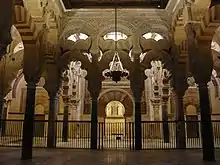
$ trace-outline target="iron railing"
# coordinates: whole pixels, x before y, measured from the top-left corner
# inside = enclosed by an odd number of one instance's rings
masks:
[[[97,149],[134,149],[135,143],[135,127],[133,122],[122,122],[114,123],[98,122]],[[142,149],[173,149],[177,148],[176,141],[176,130],[178,121],[168,121],[164,122],[160,121],[142,121]],[[63,135],[63,121],[56,121],[57,130],[56,137],[56,148],[90,148],[91,132],[91,121],[68,121],[68,136],[67,141],[64,140]],[[22,143],[22,136],[23,120],[2,120],[1,124],[0,137],[0,146],[11,147],[21,147]],[[200,128],[201,125],[200,121],[185,121],[186,144],[186,148],[191,148],[198,149],[202,148],[202,144]],[[39,120],[35,121],[34,128],[33,147],[47,147],[47,134],[48,120]],[[213,132],[214,138],[215,148],[220,148],[220,121],[213,121]]]

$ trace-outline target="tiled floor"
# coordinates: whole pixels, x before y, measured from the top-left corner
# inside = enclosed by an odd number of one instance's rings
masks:
[[[220,150],[216,150],[216,162],[202,162],[201,150],[187,150],[183,151],[173,150],[162,151],[158,150],[136,151],[117,151],[113,150],[99,151],[79,150],[67,149],[66,150],[62,149],[51,150],[43,149],[34,149],[33,161],[20,161],[20,148],[0,148],[0,165],[75,165],[73,164],[80,165],[140,165],[220,165]]]

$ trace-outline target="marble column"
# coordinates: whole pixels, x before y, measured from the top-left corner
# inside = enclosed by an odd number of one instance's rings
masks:
[[[184,112],[183,103],[183,94],[177,94],[177,92],[175,96],[176,102],[176,147],[179,149],[185,149],[186,147],[186,141],[185,124]]]
[[[135,128],[135,150],[141,150],[142,148],[142,136],[141,119],[141,99],[142,93],[144,89],[144,83],[145,77],[143,76],[144,72],[141,71],[140,64],[140,60],[137,52],[135,55],[136,58],[134,60],[133,72],[130,73],[130,81],[131,87],[133,94],[135,102],[135,124],[134,122]]]
[[[210,81],[213,69],[213,62],[212,53],[210,49],[210,42],[202,42],[197,38],[194,25],[191,21],[193,20],[188,20],[187,24],[185,26],[185,30],[187,35],[188,51],[190,70],[196,82],[199,86],[200,106],[201,128],[202,141],[203,155],[203,160],[206,161],[215,161],[215,153],[214,148],[213,131],[211,118],[210,111],[210,106],[209,95],[208,91],[207,84]]]
[[[142,148],[142,141],[141,137],[142,139],[141,124],[141,96],[139,95],[140,96],[135,96],[135,149],[137,150],[141,150]]]
[[[157,121],[154,123],[150,125],[152,126],[151,129],[153,130],[150,130],[154,133],[151,135],[155,138],[160,138],[162,137],[161,128],[161,121],[160,123],[161,119],[160,108],[161,98],[157,97],[158,98],[152,98],[151,101],[153,108],[154,117],[154,121]]]
[[[169,127],[168,118],[167,105],[168,99],[164,98],[162,98],[162,114],[163,128],[163,135],[164,141],[165,143],[169,143],[169,135],[170,137],[169,132]]]
[[[207,85],[207,83],[200,83],[199,86],[200,105],[201,124],[202,145],[203,151],[203,159],[208,161],[212,161],[215,160],[215,155],[213,132],[211,116],[210,109],[210,103],[208,90]]]
[[[176,130],[176,148],[179,149],[185,149],[186,147],[186,142],[185,123],[184,113],[183,102],[183,97],[188,87],[187,80],[187,75],[188,71],[186,62],[183,61],[187,61],[186,56],[182,56],[178,50],[177,46],[175,45],[173,45],[172,52],[174,58],[172,66],[172,76],[171,85],[173,89],[172,88],[172,92],[174,95],[175,102],[175,106]]]
[[[56,147],[56,143],[57,127],[57,122],[56,124],[58,109],[59,111],[59,94],[58,92],[56,93],[51,94],[49,95],[50,99],[49,97],[50,102],[49,107],[48,126],[47,139],[47,147],[50,148],[54,148]]]
[[[1,95],[0,98],[0,118],[2,118],[3,107],[4,103],[4,99]]]
[[[87,77],[88,83],[88,90],[90,93],[90,94],[92,101],[91,119],[91,139],[90,148],[93,149],[97,149],[97,144],[98,126],[98,98],[101,90],[102,84],[101,77],[101,73],[100,73],[98,68],[97,68],[96,64],[94,64],[92,69],[88,71]],[[95,62],[98,59],[94,59]],[[96,58],[98,57],[96,56],[95,56]]]
[[[1,119],[3,118],[4,104],[4,98],[0,96],[0,131],[2,127],[2,123]]]
[[[36,82],[27,81],[27,88],[26,103],[24,121],[23,126],[22,151],[21,159],[25,160],[33,158],[32,157],[33,137],[34,125],[34,120],[35,102],[36,84]]]
[[[50,148],[55,148],[56,146],[57,127],[57,116],[59,109],[59,105],[60,89],[62,85],[62,81],[61,76],[62,78],[61,70],[58,63],[55,63],[55,58],[54,61],[51,57],[51,62],[49,57],[50,56],[46,57],[45,56],[46,61],[45,70],[46,70],[45,77],[45,81],[44,88],[47,90],[49,98],[49,112],[48,121],[47,140],[47,147]]]
[[[3,107],[2,119],[4,120],[2,121],[1,125],[2,123],[1,128],[1,135],[4,136],[6,131],[6,127],[7,121],[6,122],[8,112],[10,108],[10,105],[12,100],[8,100],[10,99],[6,100],[8,101],[4,100],[5,101]]]
[[[160,105],[161,99],[159,98],[154,98],[150,100],[152,101],[151,102],[153,107],[154,117],[154,121],[161,121],[160,112]]]
[[[11,32],[11,27],[13,24],[13,2],[15,1],[11,0],[6,0],[8,1],[0,1],[0,34],[1,38],[0,39],[0,61],[5,54],[7,49],[7,45],[11,43],[12,40],[10,32]]]
[[[65,143],[66,142],[68,141],[68,122],[69,118],[68,120],[69,116],[69,106],[67,102],[66,102],[64,106],[63,122],[62,139]]]
[[[92,106],[91,121],[91,149],[97,149],[97,135],[98,131],[97,133],[98,117],[98,97],[93,96],[92,99]]]

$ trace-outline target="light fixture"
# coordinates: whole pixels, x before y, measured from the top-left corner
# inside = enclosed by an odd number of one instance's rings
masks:
[[[126,77],[130,74],[129,73],[126,69],[123,69],[123,66],[120,60],[119,53],[118,55],[117,41],[118,43],[117,36],[117,8],[115,8],[115,51],[113,59],[110,63],[110,69],[106,69],[103,73],[105,77],[113,78],[111,79],[116,82],[120,81],[122,77]]]

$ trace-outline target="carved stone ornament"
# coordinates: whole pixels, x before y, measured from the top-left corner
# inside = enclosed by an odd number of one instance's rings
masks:
[[[192,77],[188,77],[187,80],[187,82],[190,88],[191,87],[197,87],[197,85],[196,85],[194,77],[190,76]]]

